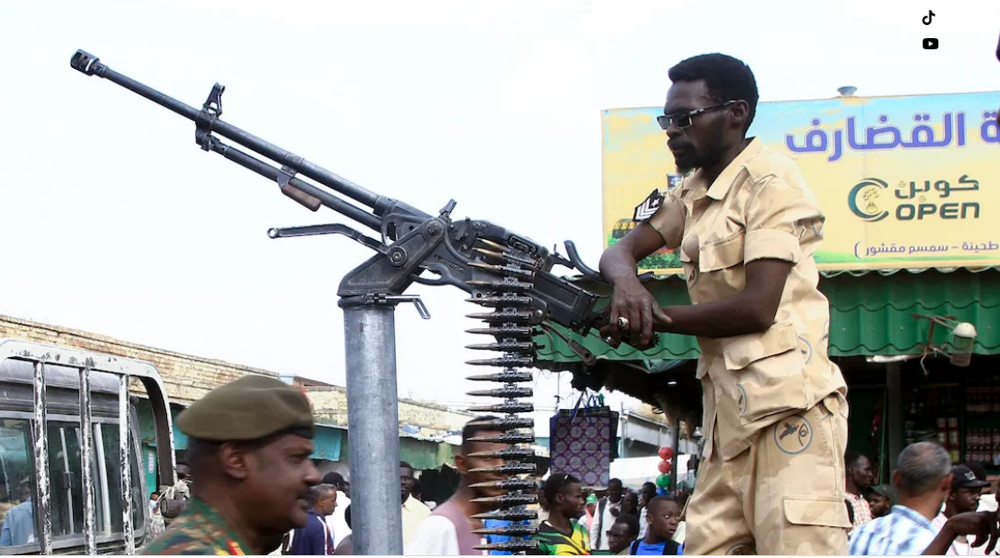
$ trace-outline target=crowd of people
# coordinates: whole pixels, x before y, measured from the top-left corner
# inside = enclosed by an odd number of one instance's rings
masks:
[[[178,465],[178,483],[156,493],[150,507],[165,520],[166,529],[143,550],[149,554],[180,552],[189,553],[327,555],[353,553],[350,484],[336,472],[320,477],[311,458],[314,423],[307,398],[298,389],[271,378],[247,376],[216,389],[182,413],[176,424],[189,438],[188,461]],[[889,485],[874,486],[869,458],[849,451],[844,458],[845,481],[839,507],[833,499],[827,507],[810,510],[817,515],[839,511],[851,519],[832,536],[840,537],[851,555],[914,554],[991,555],[998,535],[997,503],[984,472],[977,464],[952,466],[948,452],[935,443],[923,442],[909,446],[900,454]],[[648,555],[683,555],[699,527],[692,522],[685,492],[666,493],[647,482],[637,493],[627,489],[615,478],[599,493],[590,492],[574,475],[552,470],[539,488],[534,523],[539,554],[566,555],[609,554]],[[460,480],[455,494],[441,504],[420,501],[420,482],[412,465],[400,462],[402,535],[407,555],[481,555],[480,547],[510,541],[495,529],[510,522],[480,517],[495,507],[488,499],[505,493],[498,483],[507,477],[496,468],[505,463],[497,453],[507,446],[486,440],[502,433],[489,426],[497,417],[480,417],[465,426],[455,464]],[[248,420],[246,416],[247,400],[263,416]],[[509,554],[502,547],[494,547],[489,554]]]
[[[350,484],[336,471],[320,478],[311,459],[312,415],[302,392],[271,378],[247,377],[219,387],[182,414],[177,424],[189,438],[189,460],[178,465],[178,483],[155,493],[150,508],[167,527],[144,551],[148,553],[207,551],[214,553],[316,555],[353,554]],[[985,555],[993,553],[1000,527],[997,521],[997,501],[986,475],[978,464],[952,465],[948,452],[935,443],[921,442],[904,448],[891,475],[891,485],[875,485],[870,459],[850,451],[844,457],[845,478],[843,508],[851,522],[836,530],[852,555],[914,554]],[[611,479],[607,487],[595,493],[572,474],[552,471],[538,489],[538,505],[534,505],[537,553],[556,555],[682,555],[689,540],[686,492],[667,493],[649,482],[636,492],[625,488],[619,479]],[[497,417],[480,417],[466,425],[455,464],[461,482],[452,496],[442,504],[421,502],[419,478],[410,463],[400,462],[402,535],[407,555],[481,555],[480,547],[510,541],[494,529],[511,523],[479,517],[494,508],[488,499],[504,493],[498,482],[507,477],[495,469],[504,462],[496,453],[507,446],[485,440],[501,433],[488,426]],[[265,418],[250,423],[240,422],[246,397],[258,399]],[[216,424],[202,422],[206,413],[222,422]],[[496,546],[488,554],[510,554]],[[815,513],[833,513],[835,506]]]
[[[853,527],[849,532],[849,553],[853,555],[889,555],[930,554],[968,556],[992,554],[997,540],[997,503],[995,489],[987,479],[985,470],[978,462],[953,466],[947,451],[939,445],[929,442],[920,442],[907,447],[899,455],[897,468],[892,473],[892,485],[871,486],[873,477],[870,462],[865,456],[850,452],[844,457],[847,476],[847,504]]]
[[[610,554],[637,555],[681,554],[684,533],[677,529],[683,522],[683,507],[688,497],[683,491],[670,494],[658,489],[652,482],[645,483],[639,492],[625,490],[620,479],[611,479],[605,496],[599,498],[584,488],[575,476],[555,472],[543,484],[538,498],[544,513],[538,522],[539,532],[536,536],[541,554],[564,555]]]

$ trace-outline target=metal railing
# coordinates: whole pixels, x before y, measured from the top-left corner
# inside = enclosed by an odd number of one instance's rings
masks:
[[[0,339],[0,363],[9,358],[33,364],[34,437],[33,452],[37,473],[35,477],[37,500],[35,505],[39,535],[37,539],[41,554],[53,554],[53,532],[51,509],[51,483],[49,468],[46,386],[46,367],[52,365],[79,370],[79,410],[83,512],[84,552],[89,555],[97,554],[96,519],[97,505],[93,474],[94,430],[91,408],[91,374],[95,372],[115,375],[119,379],[118,400],[119,455],[121,478],[124,554],[135,554],[135,529],[133,524],[132,461],[140,461],[133,451],[130,427],[130,381],[133,377],[141,382],[148,396],[153,411],[160,485],[172,485],[176,483],[171,414],[163,383],[157,370],[151,363],[103,354],[15,339]]]

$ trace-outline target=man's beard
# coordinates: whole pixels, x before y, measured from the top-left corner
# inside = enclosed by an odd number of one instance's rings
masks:
[[[723,127],[720,122],[712,131],[704,148],[699,150],[690,144],[683,146],[684,156],[680,157],[674,156],[677,172],[682,175],[686,175],[696,169],[704,168],[713,166],[721,159],[723,152]]]
[[[702,166],[698,161],[700,160],[696,153],[690,151],[688,156],[681,158],[675,156],[675,160],[677,173],[683,176],[687,175],[695,169]]]

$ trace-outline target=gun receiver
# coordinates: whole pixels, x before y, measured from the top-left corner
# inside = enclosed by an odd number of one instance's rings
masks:
[[[584,336],[590,334],[599,316],[598,302],[602,298],[551,272],[558,265],[578,271],[590,279],[601,281],[600,275],[582,262],[571,240],[565,242],[568,259],[530,239],[486,220],[453,219],[454,199],[434,216],[397,200],[376,194],[290,152],[221,120],[223,86],[216,83],[201,109],[194,108],[109,68],[93,55],[79,49],[71,58],[71,66],[84,74],[101,77],[142,96],[196,123],[195,141],[203,150],[214,152],[278,184],[280,192],[314,212],[324,206],[380,234],[380,239],[372,238],[341,224],[268,230],[270,238],[325,234],[343,234],[374,250],[376,254],[342,279],[337,294],[344,298],[369,296],[373,293],[400,295],[414,282],[427,285],[451,285],[464,290],[474,298],[492,297],[488,305],[503,306],[505,301],[495,296],[505,280],[516,286],[520,278],[533,284],[527,293],[532,300],[525,325],[540,326],[564,338],[585,362],[593,364],[594,356],[552,326],[553,322]],[[221,136],[277,163],[273,165],[222,141]],[[299,177],[300,175],[318,182],[350,200],[346,200]]]

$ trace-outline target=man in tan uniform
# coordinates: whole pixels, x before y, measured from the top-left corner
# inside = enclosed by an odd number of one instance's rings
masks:
[[[850,524],[844,502],[845,471],[843,461],[847,436],[846,384],[838,367],[828,358],[829,302],[817,288],[819,276],[813,256],[822,238],[824,215],[793,161],[746,136],[759,98],[753,73],[743,62],[718,53],[687,59],[668,71],[672,84],[660,122],[680,173],[694,172],[680,186],[667,193],[654,217],[640,224],[601,256],[601,273],[615,287],[607,326],[601,330],[614,345],[623,340],[636,347],[648,346],[653,330],[697,336],[702,352],[696,373],[703,383],[706,442],[697,487],[688,508],[685,554],[845,554]],[[693,306],[660,307],[636,277],[636,263],[662,247],[679,249]]]

